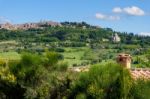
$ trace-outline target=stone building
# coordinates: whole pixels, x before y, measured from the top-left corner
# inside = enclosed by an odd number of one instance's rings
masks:
[[[131,68],[131,56],[128,54],[119,54],[117,58],[117,63],[121,64],[120,65],[125,67],[129,69]]]
[[[112,37],[112,41],[116,43],[121,41],[121,39],[116,32]]]
[[[34,23],[27,23],[23,24],[17,25],[17,28],[20,29],[25,29],[23,30],[34,28],[34,29],[39,28],[38,24]]]
[[[4,24],[0,24],[0,29],[6,29],[11,30],[15,27],[10,23],[6,23]]]

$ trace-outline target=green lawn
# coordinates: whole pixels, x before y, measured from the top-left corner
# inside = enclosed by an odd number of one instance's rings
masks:
[[[65,48],[62,49],[65,49],[65,52],[61,53],[64,57],[64,61],[68,63],[69,67],[70,66],[74,65],[72,64],[81,65],[81,63],[89,62],[87,63],[89,63],[91,59],[101,59],[99,58],[104,59],[100,57],[102,57],[106,55],[107,54],[113,54],[111,55],[115,56],[114,54],[116,53],[112,52],[115,50],[111,49],[99,49],[93,50],[88,47],[69,47]],[[102,63],[106,63],[107,62],[103,60]],[[113,59],[106,61],[108,62],[113,61],[111,60]]]
[[[81,60],[82,56],[83,57],[85,50],[89,49],[85,47],[75,48],[68,47],[70,48],[64,48],[65,50],[65,52],[60,54],[63,54],[64,58],[64,61],[68,63],[69,66],[73,66],[71,65],[75,64],[79,65],[83,62],[87,60]]]
[[[0,59],[4,59],[15,60],[19,60],[20,58],[20,54],[19,54],[16,52],[1,52],[0,55]]]

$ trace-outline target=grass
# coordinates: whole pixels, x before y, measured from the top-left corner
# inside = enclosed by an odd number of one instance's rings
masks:
[[[73,51],[69,51],[71,52],[67,52],[63,53],[65,59],[63,60],[67,62],[68,62],[69,65],[77,64],[81,64],[82,60],[81,59],[82,55],[83,57],[84,51],[75,51],[77,52]]]
[[[141,60],[145,62],[149,60],[147,59],[146,55],[137,55],[133,57],[132,58],[133,61],[137,60],[137,57],[140,61]],[[138,64],[133,64],[131,65],[135,68],[136,67],[143,67],[145,65],[141,62]]]
[[[117,49],[92,49],[88,47],[64,47],[65,52],[60,52],[64,57],[64,62],[67,62],[69,66],[73,66],[74,64],[79,66],[84,64],[85,63],[91,63],[91,60],[100,60],[98,59],[103,60],[99,63],[98,61],[98,64],[106,64],[106,63],[115,61],[116,57],[118,54],[116,50]],[[0,60],[6,60],[4,59],[13,60],[19,60],[21,57],[21,55],[16,52],[12,51],[8,51],[10,52],[0,52]],[[138,55],[139,58],[144,59],[146,58],[145,55]],[[133,67],[138,67],[139,64],[132,64]],[[137,59],[137,56],[133,56],[135,57],[132,57],[133,61]],[[113,57],[109,58],[107,58],[111,55]],[[106,60],[105,58],[106,56]]]
[[[4,60],[2,59],[15,60],[19,60],[21,56],[19,56],[21,55],[16,52],[1,52],[0,55],[0,59]]]
[[[98,59],[101,57],[98,55],[102,55],[102,56],[109,53],[110,51],[114,51],[112,50],[101,49],[97,50],[93,50],[88,47],[67,47],[69,48],[64,48],[65,50],[65,52],[61,53],[64,57],[64,61],[68,63],[69,66],[72,66],[73,64],[80,65],[81,65],[81,64],[86,62],[86,63],[88,62],[89,64],[90,60],[94,59]],[[104,59],[102,62],[103,63],[105,63]],[[113,60],[108,60],[111,61]]]
[[[85,50],[89,49],[85,47],[79,47],[81,48],[76,47],[78,48],[74,48],[68,47],[70,48],[65,48],[64,47],[65,51],[66,52],[62,53],[64,57],[64,61],[68,63],[69,66],[72,66],[74,64],[80,65],[81,63],[87,61],[85,60],[81,60],[82,56],[83,57]]]
[[[1,41],[0,44],[15,44],[13,45],[19,44],[14,40],[10,40],[8,41]]]

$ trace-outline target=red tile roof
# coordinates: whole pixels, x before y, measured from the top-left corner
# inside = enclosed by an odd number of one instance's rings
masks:
[[[146,79],[144,80],[150,79],[150,68],[133,68],[129,69],[129,70],[131,74],[132,78],[136,80],[137,79]],[[69,71],[78,72],[82,72],[89,71],[90,66],[83,66],[79,67],[73,67],[69,68]]]
[[[137,68],[133,69],[130,69],[131,76],[135,79],[150,79],[150,68]]]

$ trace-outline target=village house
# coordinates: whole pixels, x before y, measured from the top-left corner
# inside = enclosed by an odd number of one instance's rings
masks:
[[[4,24],[0,24],[0,29],[4,29],[11,30],[15,27],[10,23],[6,23]]]

